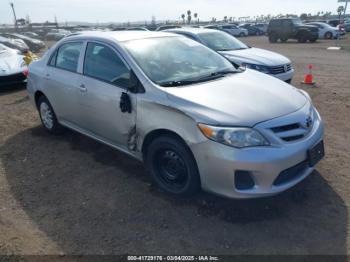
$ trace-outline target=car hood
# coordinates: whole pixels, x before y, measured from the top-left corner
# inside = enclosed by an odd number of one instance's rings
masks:
[[[0,53],[0,76],[8,75],[18,73],[23,71],[25,67],[23,66],[22,68],[23,61],[23,57],[24,56],[15,54],[9,53]]]
[[[203,122],[207,124],[235,126],[247,126],[251,127],[259,123],[297,111],[307,103],[308,99],[299,91],[290,85],[270,76],[249,69],[244,72],[230,75],[223,78],[208,82],[187,86],[167,88],[162,88],[167,94],[172,107],[177,108],[193,118],[198,122]]]
[[[284,56],[274,52],[258,48],[249,48],[245,49],[236,50],[228,51],[219,51],[220,55],[221,54],[230,60],[230,61],[235,62],[240,65],[240,64],[244,63],[248,63],[260,65],[271,66],[275,66],[287,64],[291,63],[289,59]]]

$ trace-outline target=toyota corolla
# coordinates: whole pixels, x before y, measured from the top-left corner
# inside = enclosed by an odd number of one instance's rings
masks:
[[[27,88],[33,103],[37,108],[44,127],[48,132],[55,133],[65,126],[115,148],[144,162],[155,184],[165,191],[177,195],[191,195],[201,189],[231,198],[247,198],[267,196],[281,192],[295,185],[309,175],[324,155],[323,136],[324,126],[320,116],[307,93],[278,80],[251,69],[237,69],[226,59],[214,51],[195,41],[179,35],[157,32],[125,31],[121,32],[87,32],[70,35],[59,42],[44,55],[42,59],[30,64]]]

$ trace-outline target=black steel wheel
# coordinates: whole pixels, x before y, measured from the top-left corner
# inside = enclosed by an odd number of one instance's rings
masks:
[[[197,166],[193,156],[190,150],[184,142],[177,138],[172,136],[163,136],[152,141],[147,150],[145,158],[145,163],[155,184],[164,191],[175,195],[184,196],[192,195],[198,191],[200,187],[200,181]]]

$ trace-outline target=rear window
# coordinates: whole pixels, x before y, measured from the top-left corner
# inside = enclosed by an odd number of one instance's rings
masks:
[[[64,44],[60,47],[59,47],[55,61],[54,61],[57,68],[59,68],[74,72],[77,72],[79,58],[82,47],[83,42],[71,42],[69,43]]]

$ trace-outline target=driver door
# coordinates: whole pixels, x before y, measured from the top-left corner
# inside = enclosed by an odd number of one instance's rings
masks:
[[[97,42],[88,42],[86,46],[85,56],[83,66],[83,74],[79,86],[78,103],[80,108],[79,112],[82,127],[90,133],[104,140],[120,147],[127,148],[128,138],[130,131],[135,126],[136,120],[136,98],[137,94],[129,93],[128,91],[129,81],[131,81],[131,70],[117,52],[110,46],[106,44]],[[127,95],[130,99],[132,112],[121,112],[120,103],[123,93]]]

